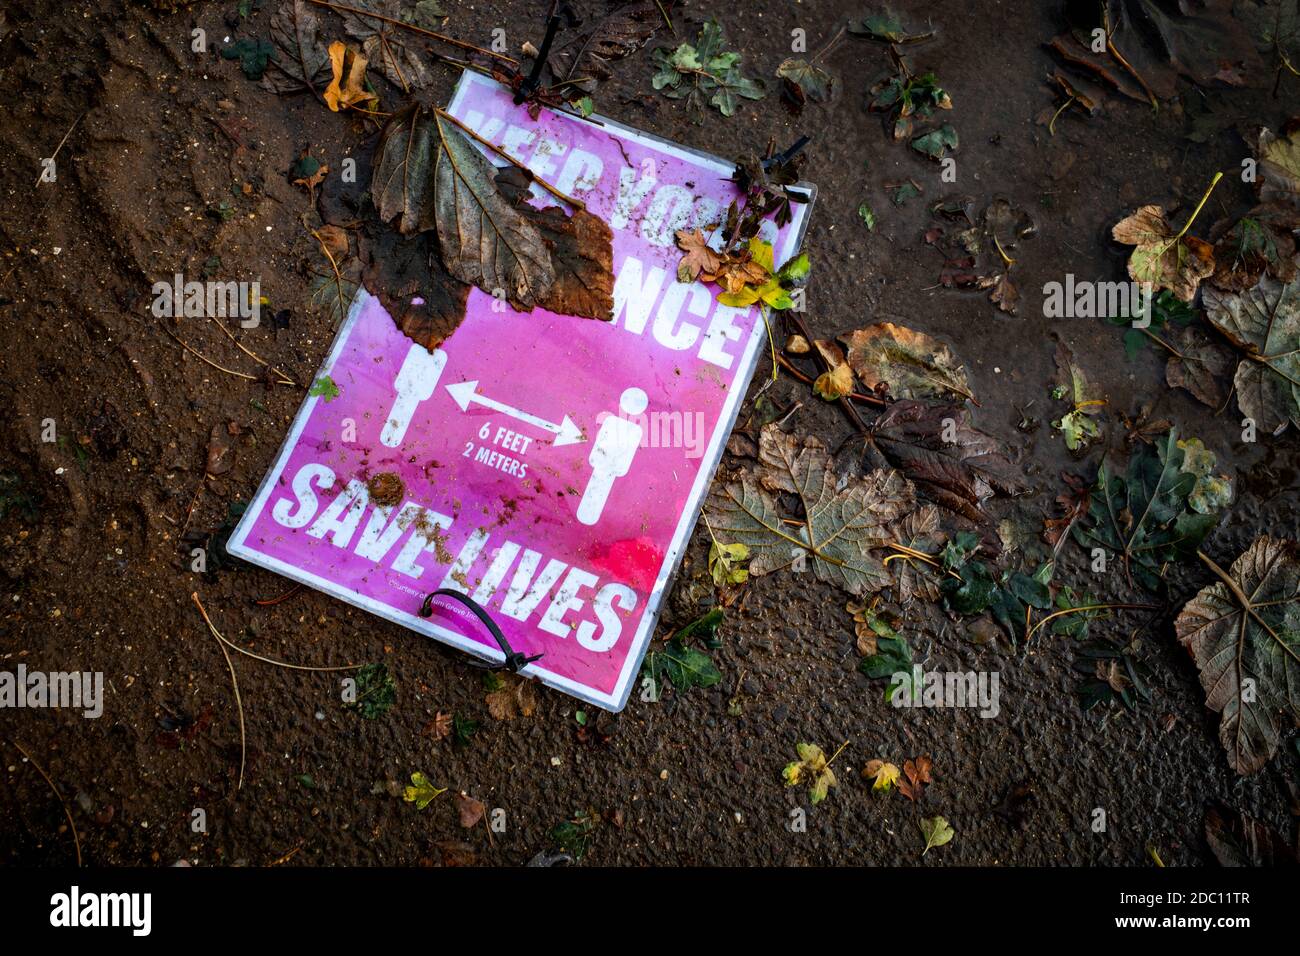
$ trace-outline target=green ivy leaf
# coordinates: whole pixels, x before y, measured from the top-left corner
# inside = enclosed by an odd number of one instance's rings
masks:
[[[332,401],[340,395],[340,391],[330,375],[327,374],[317,378],[309,390],[308,395],[314,397],[322,397],[328,403]]]
[[[226,59],[239,59],[241,68],[246,78],[256,81],[261,80],[270,60],[275,58],[275,47],[269,42],[262,39],[246,39],[221,47],[221,56]]]

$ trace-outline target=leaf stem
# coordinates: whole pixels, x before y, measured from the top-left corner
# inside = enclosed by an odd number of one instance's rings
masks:
[[[1213,191],[1222,177],[1222,172],[1216,172],[1211,182],[1191,216],[1180,232],[1173,238],[1176,240],[1181,239],[1187,232],[1197,217]]]
[[[1099,610],[1124,609],[1153,610],[1160,610],[1160,605],[1136,603],[1109,603],[1082,606],[1060,610],[1046,616],[1030,629],[1026,630],[1025,641],[1028,642],[1037,631],[1053,619],[1069,614]]]
[[[528,173],[531,178],[558,199],[579,210],[586,211],[586,207],[583,202],[564,193],[537,176],[516,158],[511,156],[501,148],[492,143],[471,129],[458,119],[440,108],[436,108],[434,112],[440,117],[445,118],[474,140],[489,149],[515,166]]]
[[[829,767],[830,765],[848,745],[849,741],[847,739],[826,762],[826,767]]]
[[[1055,136],[1054,125],[1056,121],[1060,116],[1076,99],[1071,94],[1064,104],[1058,109],[1049,122],[1049,135]]]

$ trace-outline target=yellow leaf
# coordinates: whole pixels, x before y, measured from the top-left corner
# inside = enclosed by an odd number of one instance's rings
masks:
[[[348,50],[342,41],[334,41],[329,47],[332,75],[332,81],[323,93],[323,98],[330,110],[335,112],[355,104],[376,99],[373,95],[364,89],[365,73],[368,61],[365,57]]]
[[[723,305],[734,308],[743,308],[753,305],[759,298],[759,292],[754,287],[745,287],[735,293],[723,293],[718,296],[718,302]]]
[[[763,268],[769,274],[775,271],[774,262],[774,254],[772,245],[758,238],[754,238],[749,241],[748,247],[754,262]]]
[[[828,401],[834,401],[851,394],[853,390],[854,380],[852,371],[847,364],[841,364],[833,369],[820,375],[815,381],[813,385],[814,390],[819,396]]]
[[[900,769],[892,763],[878,759],[873,759],[864,768],[863,775],[869,778],[874,778],[873,791],[888,792],[900,777]]]

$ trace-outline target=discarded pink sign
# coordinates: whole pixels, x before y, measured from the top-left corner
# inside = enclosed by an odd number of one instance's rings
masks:
[[[524,315],[476,289],[471,291],[465,320],[453,336],[432,354],[402,335],[377,300],[360,291],[323,367],[339,394],[310,396],[228,546],[232,553],[480,657],[500,661],[503,655],[478,621],[460,603],[437,597],[429,619],[417,614],[425,596],[439,587],[460,590],[487,608],[517,652],[545,655],[520,671],[598,706],[615,711],[625,706],[666,592],[767,337],[758,310],[723,307],[705,285],[676,282],[675,229],[715,223],[735,194],[730,164],[601,119],[602,126],[546,110],[534,122],[497,83],[467,72],[448,111],[609,222],[614,235],[615,315],[611,323],[535,311]],[[768,235],[780,264],[796,251],[810,205],[799,204],[791,224]]]

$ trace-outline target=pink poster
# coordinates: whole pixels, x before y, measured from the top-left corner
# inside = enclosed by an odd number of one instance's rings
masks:
[[[520,672],[603,708],[623,709],[672,577],[767,338],[759,311],[720,306],[711,287],[677,282],[676,229],[717,223],[735,194],[730,164],[597,117],[601,125],[544,110],[535,122],[494,81],[466,72],[448,111],[611,224],[616,279],[613,323],[536,311],[521,314],[475,288],[462,326],[433,354],[400,334],[378,300],[360,291],[317,377],[334,385],[306,399],[273,465],[229,543],[231,553],[487,660],[503,660],[497,644],[465,606],[440,596],[427,619],[418,613],[426,594],[443,587],[465,592],[488,610],[517,652],[543,656]],[[778,266],[795,254],[811,204],[798,204],[791,225],[768,232]],[[544,206],[549,195],[535,188],[535,204]]]

